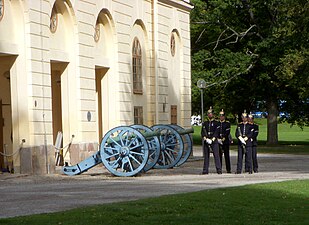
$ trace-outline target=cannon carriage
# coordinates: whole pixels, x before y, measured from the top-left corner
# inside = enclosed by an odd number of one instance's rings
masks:
[[[146,172],[152,168],[159,169],[165,169],[183,165],[192,153],[192,139],[190,134],[194,132],[193,129],[185,129],[177,125],[155,125],[150,128],[143,125],[133,125],[131,126],[122,126],[116,127],[108,131],[104,136],[100,144],[99,151],[77,164],[72,166],[66,165],[62,168],[63,173],[70,176],[80,174],[101,163],[102,163],[109,172],[116,176],[134,176],[141,172]]]

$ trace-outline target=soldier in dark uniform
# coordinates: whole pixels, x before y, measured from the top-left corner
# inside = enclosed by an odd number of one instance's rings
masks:
[[[243,114],[242,112],[242,122],[237,125],[235,135],[238,140],[238,152],[237,169],[236,173],[239,174],[242,172],[243,160],[243,155],[246,154],[245,167],[251,175],[252,173],[252,141],[253,131],[252,127],[248,122],[248,115],[245,111]]]
[[[221,165],[223,165],[222,160],[223,154],[224,154],[226,169],[227,173],[231,173],[230,153],[230,122],[226,120],[224,111],[222,109],[219,114],[219,137],[218,141],[219,145],[219,152]]]
[[[248,122],[252,127],[253,131],[252,140],[252,155],[253,171],[256,173],[258,173],[258,169],[257,154],[257,137],[259,133],[259,128],[258,124],[254,123],[254,116],[250,113],[248,117]]]
[[[215,120],[214,119],[214,115],[211,106],[207,113],[208,115],[208,120],[204,121],[202,125],[201,135],[203,140],[204,163],[202,174],[208,174],[209,170],[209,162],[210,152],[213,152],[216,170],[218,174],[222,174],[221,163],[220,164],[219,151],[219,146],[218,142],[219,132],[219,123]]]

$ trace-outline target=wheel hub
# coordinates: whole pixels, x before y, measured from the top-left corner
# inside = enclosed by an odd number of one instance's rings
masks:
[[[165,150],[166,148],[166,147],[165,143],[161,142],[161,150]]]
[[[121,146],[120,152],[121,156],[128,156],[130,152],[130,150],[127,146],[123,146],[122,148]]]

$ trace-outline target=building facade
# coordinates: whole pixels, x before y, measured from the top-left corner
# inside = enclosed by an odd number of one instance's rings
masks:
[[[83,159],[97,150],[104,133],[116,126],[140,123],[147,125],[176,123],[184,127],[190,126],[191,106],[190,22],[189,14],[192,6],[188,0],[9,0],[0,0],[0,154],[0,168],[14,170],[15,173],[53,173],[55,166],[55,146],[59,130],[62,135],[61,144],[63,148],[64,161],[73,164]],[[70,148],[66,148],[70,142]]]

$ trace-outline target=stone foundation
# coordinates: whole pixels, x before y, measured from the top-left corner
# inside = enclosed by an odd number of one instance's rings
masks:
[[[32,174],[36,175],[47,174],[51,174],[55,173],[55,155],[53,146],[36,146],[32,147],[22,148],[20,152],[20,173],[25,174]]]
[[[70,165],[74,165],[89,157],[97,152],[99,147],[98,143],[81,143],[77,144],[72,144],[69,150],[70,156],[70,162],[67,163]]]
[[[47,158],[46,155],[46,150],[45,146],[38,146],[22,148],[20,152],[20,173],[23,174],[41,175],[46,174],[52,174],[60,172],[58,166],[56,168],[55,159],[55,151],[54,147],[50,145],[51,146],[47,146]],[[68,154],[70,154],[70,162],[66,162],[70,165],[74,165],[89,157],[97,152],[99,147],[98,143],[79,143],[77,144],[72,144],[68,150]],[[66,152],[67,148],[63,151]]]

